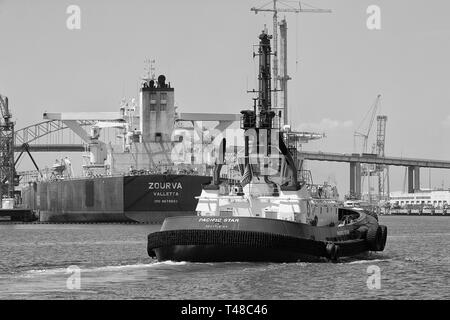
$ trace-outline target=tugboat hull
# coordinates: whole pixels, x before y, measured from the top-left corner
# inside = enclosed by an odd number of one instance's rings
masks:
[[[261,261],[282,262],[291,262],[301,260],[310,261],[326,255],[326,244],[322,242],[276,234],[250,231],[230,230],[175,230],[171,231],[163,231],[149,236],[149,255],[153,249],[158,260],[186,261],[199,262]]]
[[[261,261],[274,262],[317,261],[324,258],[334,260],[340,257],[360,254],[372,250],[363,230],[369,228],[363,228],[359,225],[340,227],[316,227],[304,224],[280,220],[243,217],[236,218],[216,217],[177,217],[166,219],[160,231],[148,235],[148,252],[150,256],[155,257],[160,261],[170,260],[175,261],[208,262],[219,262],[246,261],[257,262]],[[365,226],[372,223],[372,228],[378,227],[373,218],[367,215]],[[383,238],[379,237],[376,241],[383,242]],[[380,242],[380,247],[384,249],[384,245]]]

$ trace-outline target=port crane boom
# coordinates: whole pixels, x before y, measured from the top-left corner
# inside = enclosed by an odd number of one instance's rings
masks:
[[[14,124],[11,120],[12,115],[11,115],[8,104],[8,98],[0,95],[0,111],[1,115],[0,122],[0,197],[7,195],[8,197],[12,197],[14,193],[14,178],[15,174],[14,159]]]
[[[381,98],[381,95],[379,94],[376,99],[374,103],[371,107],[358,128],[354,133],[354,137],[355,149],[356,147],[356,137],[362,137],[363,139],[362,153],[367,153],[367,149],[368,139],[377,113]],[[363,131],[361,127],[362,127],[366,119],[371,111],[370,118],[367,129]]]
[[[368,139],[376,118],[377,123],[376,142],[373,147],[372,154],[376,154],[377,157],[384,158],[385,154],[386,126],[387,116],[383,115],[377,115],[381,99],[381,95],[378,95],[375,101],[362,121],[359,127],[354,133],[354,146],[356,153],[356,138],[361,137],[363,138],[362,153],[367,153]],[[367,176],[368,181],[368,196],[369,202],[372,201],[371,194],[371,186],[370,182],[371,176],[378,176],[378,201],[384,200],[389,198],[389,167],[385,165],[370,165],[366,164],[361,166],[361,185],[363,185],[365,176]],[[364,130],[363,126],[366,122],[368,117],[369,119],[367,129]]]

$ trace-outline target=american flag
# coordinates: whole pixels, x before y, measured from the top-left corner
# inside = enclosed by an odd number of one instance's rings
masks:
[[[248,163],[245,169],[244,173],[241,180],[241,186],[243,187],[249,183],[252,179],[252,173],[251,168],[249,164]]]

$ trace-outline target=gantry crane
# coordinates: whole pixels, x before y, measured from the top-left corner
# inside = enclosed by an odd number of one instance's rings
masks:
[[[362,153],[368,153],[368,141],[375,119],[377,120],[376,141],[372,148],[372,154],[376,154],[377,157],[385,157],[386,128],[387,116],[383,115],[377,115],[381,100],[381,95],[378,95],[375,101],[372,105],[358,128],[354,133],[354,147],[356,152],[357,146],[357,138],[363,138],[362,149],[361,147]],[[379,165],[361,165],[361,185],[364,185],[364,180],[367,175],[368,182],[368,199],[370,203],[372,200],[371,191],[370,176],[378,176],[378,196],[377,201],[386,200],[389,194],[389,169],[387,166]],[[367,126],[365,129],[364,127],[367,121]]]
[[[369,138],[379,107],[381,100],[381,96],[379,93],[358,127],[354,133],[354,148],[355,152],[368,153],[368,142]],[[367,175],[368,196],[370,202],[371,197],[370,193],[371,193],[370,177],[374,171],[373,165],[363,164],[361,167],[361,184],[363,187],[365,178]],[[362,146],[359,152],[357,144],[359,138],[362,138]]]
[[[354,133],[354,148],[356,152],[357,139],[363,137],[362,149],[361,147],[362,153],[367,153],[368,141],[369,136],[373,126],[381,99],[381,95],[379,94],[374,102],[369,109],[367,114],[365,116],[357,129]],[[370,116],[366,129],[364,126],[369,116]]]
[[[375,171],[378,176],[378,201],[384,200],[388,200],[390,191],[389,188],[389,167],[384,165],[377,165]],[[386,126],[387,116],[383,115],[379,115],[377,118],[377,132],[376,149],[378,157],[384,157],[385,155]],[[384,187],[387,186],[387,189]]]
[[[273,90],[272,109],[280,109],[278,106],[277,96],[278,86],[278,81],[282,81],[281,88],[287,88],[287,82],[290,78],[285,73],[281,78],[278,73],[278,67],[279,65],[277,51],[278,53],[278,13],[331,13],[332,11],[328,9],[320,9],[307,5],[309,8],[305,8],[306,4],[298,3],[298,8],[296,8],[284,1],[278,0],[273,0],[258,8],[253,7],[250,9],[256,13],[261,12],[273,12],[273,47],[274,51],[273,58],[273,73],[272,77],[273,81]],[[287,124],[287,104],[285,101],[282,108],[283,110],[283,120],[284,124]],[[279,7],[278,4],[284,5],[284,7]],[[269,5],[273,5],[270,8]]]
[[[15,175],[14,156],[14,124],[11,120],[12,115],[9,110],[8,102],[8,98],[0,95],[0,111],[1,115],[0,122],[0,199],[4,196],[9,197],[14,197],[14,179]]]

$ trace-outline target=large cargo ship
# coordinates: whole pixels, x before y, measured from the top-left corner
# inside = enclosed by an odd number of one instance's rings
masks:
[[[124,103],[118,117],[109,117],[107,121],[98,120],[90,129],[87,146],[86,162],[83,166],[83,174],[79,177],[74,176],[70,161],[66,158],[55,164],[43,179],[30,183],[22,188],[22,206],[34,210],[40,221],[47,222],[118,222],[135,221],[149,223],[161,223],[166,217],[194,214],[202,184],[210,183],[212,166],[207,165],[203,157],[205,146],[212,145],[213,138],[203,135],[204,128],[196,128],[193,121],[185,123],[176,112],[174,102],[174,89],[166,80],[165,76],[161,75],[157,79],[153,76],[144,79],[140,92],[140,100],[138,108],[134,103]],[[104,128],[115,128],[121,132],[122,142],[116,145],[103,141],[100,134]],[[203,140],[196,144],[193,131],[198,129]],[[50,113],[43,116],[51,117]]]
[[[40,221],[49,222],[119,222],[136,221],[150,223],[161,223],[167,216],[190,215],[195,211],[196,203],[195,197],[201,193],[201,185],[210,181],[208,176],[174,174],[170,175],[152,174],[153,175],[119,176],[99,177],[91,179],[84,178],[36,183],[22,192],[24,201],[37,213]]]

